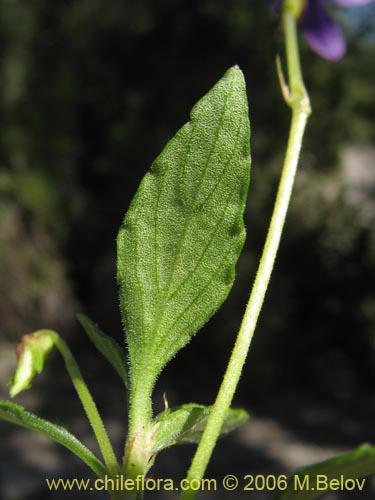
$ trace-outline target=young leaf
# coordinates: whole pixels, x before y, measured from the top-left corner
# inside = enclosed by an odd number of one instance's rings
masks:
[[[15,396],[24,390],[29,389],[36,375],[42,372],[46,360],[54,345],[54,337],[50,330],[40,330],[30,334],[23,335],[21,343],[17,347],[17,366],[15,374],[12,380],[9,381],[11,398]]]
[[[212,407],[208,407],[192,403],[183,405],[175,408],[166,410],[157,416],[154,421],[153,446],[153,452],[156,453],[163,449],[175,444],[191,442],[199,443],[206,425],[208,417],[211,413]],[[230,409],[227,414],[221,431],[221,435],[226,434],[247,422],[249,415],[244,409]]]
[[[225,300],[233,283],[236,263],[245,239],[243,216],[250,172],[248,110],[244,78],[240,70],[235,66],[196,104],[191,113],[191,121],[183,126],[154,162],[150,173],[146,174],[126,215],[118,236],[118,281],[120,288],[120,299],[130,357],[130,380],[133,392],[139,390],[150,394],[157,376],[165,365],[209,319]]]
[[[77,318],[96,347],[110,363],[117,372],[124,382],[126,387],[128,386],[128,378],[126,358],[124,353],[114,339],[104,334],[94,322],[84,314],[77,314]]]
[[[375,474],[375,446],[363,445],[354,450],[326,461],[302,468],[296,472],[288,482],[288,488],[277,495],[276,500],[313,500],[318,498],[332,489],[332,485],[336,490],[341,478],[350,479],[356,481],[356,490],[363,488],[365,480],[363,478]],[[305,484],[304,488],[297,486]]]
[[[73,435],[64,428],[40,418],[33,414],[27,411],[22,407],[16,404],[4,401],[0,401],[0,418],[11,423],[16,424],[39,433],[51,439],[64,446],[81,459],[85,463],[100,477],[104,477],[107,472],[107,470],[100,460]]]

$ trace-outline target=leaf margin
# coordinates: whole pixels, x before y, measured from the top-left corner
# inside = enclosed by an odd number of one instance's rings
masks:
[[[160,451],[176,444],[197,443],[200,441],[202,435],[213,406],[206,406],[195,403],[188,403],[177,407],[169,408],[160,413],[154,418],[152,426],[153,453],[159,453]],[[220,433],[220,437],[225,435],[243,425],[249,420],[249,416],[248,412],[241,408],[234,409],[230,408],[228,412]],[[169,438],[164,437],[164,444],[156,445],[162,432]],[[178,426],[179,430],[171,432],[171,428]]]
[[[77,313],[76,316],[81,325],[97,349],[107,360],[115,370],[123,381],[126,387],[128,387],[129,379],[128,374],[127,363],[125,355],[118,343],[110,336],[104,333],[94,321],[86,315],[82,313]]]
[[[190,120],[182,126],[166,145],[152,164],[150,172],[146,173],[126,213],[117,238],[117,279],[119,287],[120,302],[129,354],[130,372],[133,387],[146,384],[147,388],[141,391],[146,395],[150,394],[158,374],[180,349],[184,347],[196,333],[215,313],[226,299],[233,284],[236,264],[244,244],[245,236],[243,216],[250,177],[250,147],[249,143],[250,129],[245,81],[241,70],[236,66],[229,69],[219,81],[195,104],[190,113]],[[225,259],[229,259],[223,268],[220,261],[220,274],[225,266],[226,278],[221,283],[222,288],[220,296],[207,307],[205,313],[194,313],[199,316],[179,331],[178,342],[175,337],[173,343],[167,338],[160,324],[160,312],[156,309],[147,318],[144,311],[145,295],[144,289],[153,289],[155,285],[145,284],[140,278],[141,270],[130,276],[129,269],[134,268],[128,255],[133,255],[140,242],[130,234],[137,230],[140,219],[145,228],[151,221],[140,218],[145,210],[141,199],[145,196],[153,196],[161,189],[153,178],[162,176],[170,168],[172,177],[177,175],[175,166],[170,166],[169,162],[172,154],[172,163],[179,163],[183,160],[173,158],[173,148],[177,148],[177,155],[180,155],[193,136],[190,130],[199,120],[204,112],[203,102],[208,103],[210,94],[214,96],[220,86],[222,98],[230,94],[237,107],[226,121],[226,127],[237,126],[236,131],[241,137],[241,143],[232,142],[226,151],[224,164],[226,170],[228,157],[232,160],[232,154],[236,151],[235,159],[237,166],[242,172],[240,187],[236,186],[236,215],[231,223],[232,242]],[[172,337],[172,330],[166,316],[173,317],[170,310],[165,313],[165,303],[159,306],[163,311],[163,320],[169,328],[165,330]],[[148,293],[147,303],[157,302],[154,293]],[[212,120],[212,115],[205,118],[204,127]],[[144,203],[153,206],[154,202],[146,197]],[[221,131],[222,124],[220,120],[214,124]],[[130,298],[137,304],[134,308],[130,302]],[[165,295],[164,290],[160,296],[164,301]],[[239,116],[242,124],[237,125]],[[150,262],[155,262],[155,258],[151,258]],[[155,354],[150,356],[150,350]],[[151,217],[147,211],[147,217]]]
[[[102,479],[108,473],[107,469],[101,461],[75,436],[64,427],[53,423],[38,416],[26,410],[21,406],[12,402],[0,400],[0,419],[36,432],[45,436],[58,443],[66,448],[82,460],[96,474]]]

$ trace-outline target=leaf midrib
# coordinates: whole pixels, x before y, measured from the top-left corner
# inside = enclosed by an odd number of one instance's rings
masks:
[[[166,339],[171,331],[179,320],[196,302],[202,295],[207,287],[207,283],[212,280],[212,275],[208,281],[206,281],[204,285],[194,298],[178,317],[166,332],[163,332],[161,337],[156,344],[163,347]],[[204,257],[204,256],[209,248],[212,241],[220,227],[220,222],[214,228],[210,236],[209,241],[200,256],[194,269],[190,271],[188,275],[178,288],[176,288],[166,299],[168,303],[178,292],[179,288],[183,286],[188,281],[199,265]],[[230,164],[237,146],[237,141],[241,131],[243,119],[241,121],[237,131],[235,144],[221,175],[220,180],[226,173],[228,165]],[[233,190],[229,192],[224,209],[221,214],[225,213],[232,197]],[[219,180],[215,185],[215,189],[211,191],[210,196],[212,196],[214,192],[220,184]],[[232,251],[228,251],[224,256],[220,264],[225,261],[226,261],[228,254]],[[213,275],[216,276],[221,272],[222,268],[220,265],[218,271]],[[158,349],[155,354],[157,358],[160,356],[160,349]]]
[[[218,228],[221,224],[217,224],[214,229],[210,236],[209,240],[197,262],[195,267],[191,270],[189,272],[185,279],[180,283],[179,287],[173,290],[168,296],[166,300],[169,301],[175,296],[179,288],[183,286],[190,278],[192,274],[194,274],[196,270],[202,261],[213,239],[217,232]],[[205,201],[212,197],[216,190],[220,185],[223,178],[227,170],[228,165],[230,164],[237,146],[237,141],[241,131],[242,125],[242,119],[240,125],[237,130],[235,144],[232,151],[218,180],[208,196]],[[224,209],[222,210],[221,214],[225,213],[229,204],[229,201],[233,192],[231,191]],[[222,218],[219,219],[222,220]]]
[[[149,340],[153,333],[157,332],[166,310],[168,301],[167,300],[176,267],[187,231],[193,219],[192,214],[187,221],[179,239],[178,246],[172,269],[171,269],[167,284],[164,290],[163,295],[159,302],[163,304],[154,321],[153,325],[150,329],[147,335],[146,344],[148,344]],[[219,122],[216,128],[214,140],[203,171],[206,172],[213,153],[216,148],[219,134],[227,107],[227,103],[230,95],[232,86],[228,90],[223,105]],[[154,234],[155,239],[154,242],[155,268],[157,271],[157,255],[156,250],[157,244],[158,226],[157,222],[159,209],[159,203],[162,189],[160,188],[157,200],[155,223],[156,230]],[[147,365],[148,367],[150,358],[154,359],[155,354],[154,349],[157,343],[158,342],[154,341],[151,348],[148,346],[146,356],[142,356],[146,367]],[[190,122],[192,128],[189,139],[189,145],[186,151],[186,155],[183,167],[185,169],[195,125],[194,118]],[[143,328],[144,326],[144,302],[142,299],[142,308]],[[158,282],[156,284],[159,291],[160,288]]]
[[[173,324],[166,330],[158,340],[157,344],[163,347],[168,336],[180,319],[196,302],[200,298],[204,292],[209,282],[213,280],[211,275],[210,279],[205,282],[204,285],[195,296],[194,298],[189,304],[179,315],[175,320]],[[180,286],[182,286],[186,282],[202,260],[206,252],[220,227],[220,223],[214,227],[213,233],[212,231],[209,241],[201,255],[197,264],[195,268],[184,281]],[[231,253],[232,249],[230,249],[224,256],[220,263],[217,270],[213,276],[217,276],[222,270],[221,263],[227,260],[227,256]],[[233,190],[229,192],[224,209],[223,209],[222,213],[225,213],[232,197]],[[176,289],[173,294],[168,297],[168,301],[179,291]],[[156,351],[156,356],[160,356],[160,349]],[[230,162],[229,158],[228,165]]]
[[[212,278],[217,276],[222,270],[221,263],[227,260],[228,255],[232,252],[231,248],[224,256],[217,271],[211,276],[209,281],[205,283],[198,293],[186,308],[182,311],[178,317],[168,330],[164,333],[162,337],[162,341],[159,340],[158,345],[164,346],[163,341],[169,334],[172,330],[174,326],[179,320],[200,298],[206,290],[208,282],[212,281]],[[160,356],[160,349],[155,353],[156,359]]]

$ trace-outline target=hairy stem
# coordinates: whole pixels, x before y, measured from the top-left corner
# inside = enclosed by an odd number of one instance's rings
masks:
[[[232,354],[212,411],[187,476],[188,480],[201,480],[204,476],[209,461],[237,386],[247,355],[268,286],[275,261],[288,208],[293,186],[304,133],[308,117],[311,111],[309,100],[302,78],[298,48],[296,20],[286,1],[282,13],[282,20],[284,29],[290,91],[289,105],[292,109],[292,116],[288,143],[281,177],[270,225],[256,277]],[[181,493],[180,500],[191,500],[195,499],[197,492],[190,489]]]
[[[149,428],[152,417],[151,389],[146,382],[135,387],[130,386],[129,417],[129,428],[125,446],[123,462],[123,472],[125,479],[132,480],[136,483],[138,477],[145,477],[148,469],[151,452],[149,447],[150,443],[149,436]],[[143,500],[143,492],[136,489],[133,491],[128,491],[124,498],[127,500]]]

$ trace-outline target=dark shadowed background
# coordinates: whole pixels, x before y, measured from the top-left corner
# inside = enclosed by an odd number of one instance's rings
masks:
[[[247,80],[252,136],[252,177],[245,219],[248,235],[231,295],[221,310],[163,372],[155,389],[155,412],[163,408],[162,395],[165,391],[171,406],[191,401],[212,404],[231,351],[257,266],[273,204],[288,132],[289,111],[280,95],[274,61],[276,52],[282,52],[282,38],[263,1],[171,0],[66,0],[52,3],[45,0],[4,0],[0,1],[0,398],[9,399],[6,384],[15,367],[15,346],[23,334],[44,327],[55,329],[70,343],[121,456],[126,427],[125,398],[120,381],[88,341],[75,319],[75,312],[85,312],[123,345],[117,295],[115,238],[122,219],[143,175],[166,143],[188,118],[190,109],[233,64],[240,65]],[[374,117],[375,45],[374,4],[368,7],[337,13],[347,34],[349,50],[343,61],[333,64],[320,59],[302,42],[303,67],[314,110],[306,134],[295,190],[274,274],[234,404],[251,412],[251,423],[219,443],[206,476],[219,478],[227,474],[290,474],[296,467],[331,457],[364,442],[375,442],[374,217],[375,166]],[[45,498],[106,498],[105,493],[47,492],[45,477],[91,477],[89,470],[67,451],[30,432],[0,422],[0,497],[5,500],[26,500]],[[46,418],[64,424],[96,450],[87,422],[59,356],[54,353],[32,389],[16,398],[19,403]],[[162,452],[152,473],[155,477],[183,478],[195,447],[189,446]],[[327,494],[327,500],[373,499],[374,483],[369,479],[364,492]],[[273,498],[269,492],[226,494],[223,490],[201,498]],[[167,498],[167,494],[150,493],[148,498]]]

